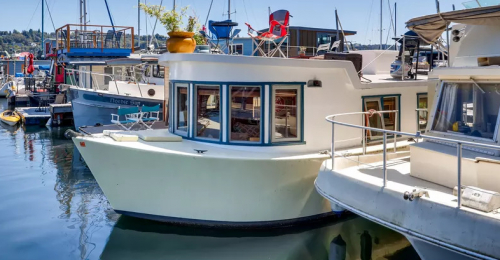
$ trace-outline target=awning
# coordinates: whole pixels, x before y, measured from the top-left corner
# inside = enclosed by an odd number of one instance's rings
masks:
[[[447,12],[429,15],[412,19],[407,22],[406,25],[409,29],[417,33],[421,38],[430,43],[434,43],[443,33],[451,22],[463,24],[476,25],[493,25],[497,26],[500,22],[500,5],[491,6]]]

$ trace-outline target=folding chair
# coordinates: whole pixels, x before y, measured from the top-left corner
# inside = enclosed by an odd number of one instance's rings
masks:
[[[122,31],[118,31],[120,32],[116,32],[115,35],[115,39],[116,47],[119,48],[120,48],[120,40],[123,33]]]
[[[138,117],[135,117],[129,119],[145,126],[148,130],[152,130],[153,124],[159,120],[160,109],[160,105],[159,104],[151,107],[147,106],[142,106],[140,114],[142,114]],[[146,124],[148,123],[152,123],[150,125]]]
[[[108,41],[111,42],[113,42],[113,34],[114,34],[113,30],[108,30],[106,34],[104,42],[104,46],[102,47],[107,48],[107,45]]]
[[[214,26],[215,21],[210,20],[208,23],[208,28],[211,34],[212,42],[215,49],[217,52],[217,50],[223,53],[230,53],[230,48],[229,50],[230,43],[232,40],[233,34],[233,26]],[[221,40],[226,42],[226,45],[221,45],[220,42]],[[221,21],[224,22],[231,22],[231,20],[224,20],[226,21]]]
[[[252,53],[252,56],[258,52],[263,56],[267,57],[271,57],[278,53],[283,57],[288,57],[282,52],[281,48],[282,44],[288,39],[289,19],[291,16],[288,10],[279,10],[272,13],[269,18],[269,30],[265,32],[259,32],[252,28],[250,24],[246,23],[248,30],[248,34],[252,39],[254,45],[257,46]],[[263,49],[265,43],[272,43],[275,49],[265,52]],[[253,32],[258,33],[254,36]]]
[[[118,107],[117,114],[111,114],[111,123],[115,124],[125,129],[126,130],[130,130],[134,125],[138,123],[136,119],[141,117],[141,113],[139,111],[139,107],[122,108]],[[120,120],[121,115],[125,117],[125,120]],[[129,125],[129,127],[126,126]]]

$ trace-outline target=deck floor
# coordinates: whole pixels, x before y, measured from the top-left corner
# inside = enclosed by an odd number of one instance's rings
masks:
[[[103,133],[104,130],[125,130],[121,127],[113,124],[113,125],[92,126],[85,127],[81,127],[80,126],[79,131],[85,134],[99,134]],[[168,128],[165,123],[164,121],[160,121],[153,123],[152,129],[156,130],[162,129],[166,129]],[[147,128],[144,126],[139,124],[135,124],[130,131],[133,131],[144,130]]]

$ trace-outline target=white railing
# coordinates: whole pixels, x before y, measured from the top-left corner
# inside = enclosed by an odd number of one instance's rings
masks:
[[[339,125],[353,128],[362,129],[364,134],[366,130],[383,133],[383,187],[387,187],[387,166],[386,162],[387,160],[386,156],[387,146],[387,134],[392,134],[395,136],[399,135],[402,136],[409,136],[415,138],[425,138],[451,144],[456,144],[457,148],[457,184],[458,190],[457,194],[458,208],[462,207],[462,186],[461,182],[462,174],[462,146],[472,147],[476,147],[496,150],[500,150],[499,146],[477,143],[466,141],[438,137],[421,134],[418,130],[415,134],[403,132],[370,127],[357,125],[335,121],[335,118],[340,116],[355,115],[363,114],[363,116],[368,115],[388,113],[395,112],[393,111],[371,111],[367,112],[358,112],[338,114],[328,116],[324,119],[332,124],[331,156],[331,167],[333,172],[335,164],[335,125]]]

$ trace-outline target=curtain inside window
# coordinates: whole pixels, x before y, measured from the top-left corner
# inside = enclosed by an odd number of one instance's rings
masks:
[[[486,132],[486,119],[484,109],[484,95],[478,87],[474,86],[473,89],[473,102],[474,106],[473,115],[473,129],[479,131]]]
[[[443,90],[441,100],[440,106],[438,108],[438,117],[434,127],[434,130],[446,132],[450,129],[455,120],[455,109],[457,97],[458,84],[452,83],[446,83]]]

